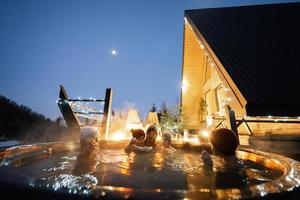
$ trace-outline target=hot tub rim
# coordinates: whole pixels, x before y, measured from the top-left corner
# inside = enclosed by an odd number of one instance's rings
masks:
[[[272,153],[246,148],[239,148],[236,154],[238,158],[249,160],[256,162],[259,160],[258,164],[261,164],[267,168],[266,163],[273,162],[277,168],[283,169],[283,174],[279,177],[271,181],[243,188],[212,189],[191,189],[187,190],[183,189],[146,189],[138,189],[127,187],[105,186],[96,186],[93,192],[101,194],[101,191],[112,192],[120,192],[127,195],[141,193],[149,193],[158,192],[162,193],[167,192],[185,194],[190,192],[203,193],[209,193],[213,197],[217,199],[238,199],[262,197],[273,194],[291,192],[300,187],[300,162],[284,156]],[[73,141],[69,141],[45,143],[41,143],[29,145],[24,145],[16,146],[0,151],[0,159],[8,158],[12,158],[15,156],[20,156],[24,153],[30,153],[38,151],[42,151],[45,153],[53,153],[64,151],[76,150],[80,147],[78,139]],[[265,157],[265,162],[261,163],[264,159]],[[56,150],[61,147],[60,151]]]

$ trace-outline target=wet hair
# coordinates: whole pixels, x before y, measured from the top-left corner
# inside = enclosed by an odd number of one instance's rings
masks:
[[[145,137],[145,133],[144,130],[140,129],[131,129],[132,137],[136,138],[137,139],[143,136],[144,137]]]
[[[90,143],[93,141],[91,140],[97,139],[98,141],[99,137],[99,130],[97,128],[89,126],[85,126],[87,127],[83,127],[80,132],[80,142],[83,146],[84,145],[88,143]]]
[[[152,131],[155,131],[158,136],[160,132],[160,131],[157,125],[153,124],[154,125],[149,126],[146,132],[146,134],[148,134]]]
[[[171,133],[163,133],[162,136],[163,141],[167,141],[170,145],[171,143],[172,137]]]
[[[238,137],[236,133],[229,129],[224,128],[220,128],[220,129],[213,130],[210,137],[210,141],[214,149],[218,151],[217,152],[224,154],[231,155],[235,155],[235,152],[239,144]]]
[[[146,134],[147,136],[151,131],[155,131],[156,134],[155,135],[154,141],[149,141],[148,137],[146,136],[145,141],[144,142],[145,146],[153,146],[157,145],[155,143],[157,137],[160,133],[160,129],[154,124],[150,126],[149,126],[146,132]]]
[[[150,127],[149,129],[148,127],[146,134],[148,134],[152,131],[155,131],[157,133],[156,129],[152,127]]]

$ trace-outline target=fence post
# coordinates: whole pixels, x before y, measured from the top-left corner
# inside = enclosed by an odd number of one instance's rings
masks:
[[[236,122],[235,113],[227,104],[226,106],[226,114],[227,124],[228,128],[232,130],[236,135],[238,140],[238,144],[240,144],[239,139],[238,130]]]
[[[109,125],[111,111],[112,95],[112,89],[107,87],[105,97],[105,101],[103,113],[103,116],[101,128],[101,136],[102,138],[107,139],[108,135]]]
[[[57,103],[65,121],[68,127],[74,130],[80,130],[80,126],[78,121],[71,108],[68,101],[68,96],[66,92],[64,87],[61,84],[60,87],[59,99]]]

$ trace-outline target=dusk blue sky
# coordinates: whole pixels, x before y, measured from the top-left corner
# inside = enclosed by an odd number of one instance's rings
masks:
[[[253,0],[225,0],[134,0],[34,0],[0,0],[0,66],[1,70],[0,83],[0,94],[29,107],[33,110],[53,119],[57,118],[61,114],[55,102],[58,96],[59,84],[63,84],[71,97],[103,97],[107,87],[113,88],[113,109],[125,108],[128,103],[133,104],[140,111],[140,115],[144,118],[154,102],[160,107],[164,99],[171,106],[180,100],[180,88],[182,57],[184,10],[189,9],[271,3],[288,2],[295,2],[297,1]],[[112,49],[116,49],[117,55],[111,55]]]

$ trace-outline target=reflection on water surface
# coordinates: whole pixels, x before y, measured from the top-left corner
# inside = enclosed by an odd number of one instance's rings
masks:
[[[240,160],[233,157],[226,157],[212,156],[213,164],[213,168],[206,168],[198,152],[186,152],[178,150],[173,152],[161,151],[151,153],[137,154],[133,153],[129,154],[125,153],[122,149],[105,149],[99,151],[94,158],[79,156],[79,152],[65,152],[62,154],[54,154],[46,159],[42,159],[20,167],[33,175],[29,186],[36,187],[47,187],[56,190],[65,190],[71,193],[81,193],[86,194],[90,192],[97,186],[110,186],[140,189],[153,189],[166,190],[170,189],[187,190],[195,190],[208,191],[212,189],[239,188],[273,180],[281,175],[281,172],[268,169],[251,161],[245,160]]]

